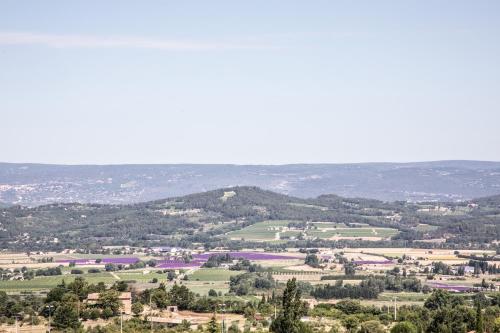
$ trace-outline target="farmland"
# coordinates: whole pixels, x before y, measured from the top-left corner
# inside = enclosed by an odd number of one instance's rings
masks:
[[[256,223],[240,230],[231,232],[226,235],[233,240],[275,241],[283,239],[294,239],[300,236],[303,238],[334,239],[384,239],[392,237],[398,233],[397,229],[388,228],[372,227],[366,224],[362,224],[358,226],[348,227],[344,224],[331,222],[312,222],[298,227],[293,225],[300,224],[300,221],[292,221],[288,220],[282,221],[272,220],[274,221],[265,221]]]
[[[309,314],[315,316],[314,306],[336,306],[354,300],[359,306],[374,307],[384,323],[392,320],[382,316],[395,304],[422,307],[437,289],[460,296],[468,305],[479,292],[494,300],[500,285],[497,248],[492,244],[470,242],[462,246],[452,243],[458,240],[446,232],[450,218],[477,218],[472,214],[482,214],[472,204],[451,214],[452,208],[426,204],[383,203],[361,199],[344,199],[334,196],[325,196],[313,201],[291,198],[250,188],[235,188],[130,207],[119,207],[57,205],[31,210],[13,211],[17,217],[10,219],[11,211],[4,211],[5,226],[13,222],[13,234],[20,225],[27,228],[15,242],[5,243],[10,248],[24,248],[33,245],[47,250],[22,251],[6,249],[0,253],[0,290],[14,299],[52,295],[54,290],[72,291],[73,284],[85,283],[92,292],[106,290],[127,290],[133,292],[134,302],[140,302],[147,315],[152,311],[162,320],[178,326],[180,318],[195,318],[211,312],[226,301],[233,316],[240,316],[243,312],[246,324],[266,330],[265,323],[273,319],[273,307],[280,308],[279,300],[288,282],[294,279],[301,290],[303,299],[310,305]],[[55,237],[46,230],[32,229],[49,222],[68,237]],[[164,309],[178,302],[189,315],[173,315]],[[492,227],[496,209],[488,202],[483,209]],[[80,232],[82,247],[67,247]],[[122,236],[109,238],[110,230]],[[178,297],[188,297],[189,302],[183,303]],[[137,224],[141,219],[147,219],[149,223]],[[118,221],[125,224],[117,229]]]

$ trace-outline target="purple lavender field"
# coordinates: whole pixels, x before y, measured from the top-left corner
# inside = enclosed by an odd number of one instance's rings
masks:
[[[197,260],[207,260],[210,256],[218,254],[228,254],[232,257],[236,259],[259,260],[272,260],[301,259],[301,258],[270,253],[254,252],[215,252],[213,253],[207,253],[194,255],[193,258]]]
[[[191,262],[187,263],[181,260],[158,260],[156,267],[158,268],[175,269],[201,267],[212,255],[223,254],[227,254],[236,259],[259,260],[276,260],[299,259],[299,257],[295,257],[269,253],[247,252],[210,252],[212,253],[194,254]],[[110,263],[117,264],[125,264],[125,265],[137,263],[140,259],[136,257],[117,257],[115,258],[101,258],[100,264],[95,261],[99,259],[67,259],[57,260],[58,263],[74,263],[80,265],[85,265],[106,264]]]
[[[175,269],[186,268],[201,267],[212,255],[223,254],[229,254],[232,258],[236,259],[259,260],[277,260],[296,259],[300,259],[299,257],[295,257],[275,254],[269,253],[247,252],[210,252],[212,253],[194,254],[192,262],[186,263],[180,260],[167,260],[159,261],[156,267],[160,268]]]
[[[140,258],[134,257],[119,257],[115,258],[101,258],[101,262],[99,263],[95,262],[99,259],[65,259],[55,261],[58,263],[74,263],[79,265],[83,265],[106,264],[110,263],[115,264],[133,264],[138,262]]]

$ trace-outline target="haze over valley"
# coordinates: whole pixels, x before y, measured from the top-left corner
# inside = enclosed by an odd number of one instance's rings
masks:
[[[310,198],[325,194],[335,194],[345,197],[370,198],[387,201],[403,200],[412,201],[457,201],[500,194],[500,162],[462,161],[440,161],[438,162],[404,163],[317,164],[275,165],[205,165],[201,164],[151,165],[63,165],[0,163],[0,203],[33,206],[57,202],[65,202],[125,204],[166,198],[234,186],[256,186],[276,192],[303,198]]]

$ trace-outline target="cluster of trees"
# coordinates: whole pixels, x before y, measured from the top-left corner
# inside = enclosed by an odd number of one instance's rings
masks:
[[[132,269],[139,269],[144,268],[148,266],[151,267],[155,267],[157,263],[156,259],[151,259],[147,261],[137,261],[136,263],[128,264],[124,264],[106,263],[104,267],[106,271],[116,271]],[[97,264],[97,259],[96,262]]]
[[[225,263],[232,263],[233,259],[229,253],[224,253],[226,254],[215,254],[211,255],[208,259],[203,265],[203,267],[207,268],[211,268],[218,267],[222,264]]]
[[[431,272],[435,274],[449,275],[453,275],[454,273],[453,269],[448,265],[440,261],[441,262],[432,262],[432,267]]]
[[[249,272],[238,275],[230,277],[230,292],[240,296],[243,295],[253,294],[257,294],[271,289],[275,287],[276,283],[272,277],[272,274],[269,272]]]
[[[488,261],[482,260],[470,260],[468,266],[473,267],[474,267],[474,274],[478,275],[479,274],[486,274],[484,273],[493,274],[499,274],[500,272],[500,264],[498,267],[496,263],[492,264],[491,265]]]
[[[231,270],[238,271],[242,271],[244,270],[250,272],[263,272],[267,270],[261,266],[261,265],[253,263],[250,260],[246,259],[240,259],[235,264],[230,266],[229,269]]]
[[[320,267],[320,261],[317,255],[315,254],[308,254],[305,259],[305,264],[310,266],[311,267],[316,268]]]
[[[49,276],[62,275],[62,271],[60,266],[56,267],[51,267],[43,269],[35,269],[37,270],[29,269],[25,266],[21,268],[16,268],[12,270],[0,268],[0,279],[4,280],[8,280],[12,279],[15,280],[19,279],[26,280],[30,280],[37,276]]]
[[[372,299],[377,298],[379,293],[385,290],[395,291],[399,292],[404,291],[415,292],[419,292],[423,290],[423,288],[420,280],[414,277],[406,277],[399,275],[388,274],[385,276],[370,276],[367,278],[363,278],[359,285],[344,285],[342,280],[337,280],[334,285],[328,284],[318,286],[311,291],[311,295],[317,298],[324,299],[338,298],[339,299],[345,298],[360,299]]]
[[[331,285],[332,284],[321,285],[317,286],[314,290],[311,291],[311,295],[317,298],[322,299],[330,299],[334,298],[341,299],[345,298],[362,299],[375,299],[381,291],[382,291],[376,280],[373,284],[371,280],[363,280],[359,285],[343,284],[343,280],[338,280],[335,284]]]
[[[351,332],[384,333],[382,332],[401,333],[459,333],[472,331],[481,332],[500,332],[500,308],[499,303],[500,293],[495,295],[490,299],[479,293],[471,302],[460,296],[455,296],[446,291],[436,289],[422,306],[414,305],[403,305],[398,307],[396,321],[393,315],[394,308],[367,306],[363,306],[359,302],[351,300],[340,301],[335,304],[321,304],[310,310],[308,315],[336,319],[342,323],[329,331],[333,333],[346,331]]]

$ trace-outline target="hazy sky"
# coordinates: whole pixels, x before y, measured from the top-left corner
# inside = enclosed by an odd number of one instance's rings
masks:
[[[38,1],[0,0],[0,161],[62,163],[290,163],[388,161],[411,161],[453,159],[500,160],[500,1],[399,1],[290,1],[215,1]]]

